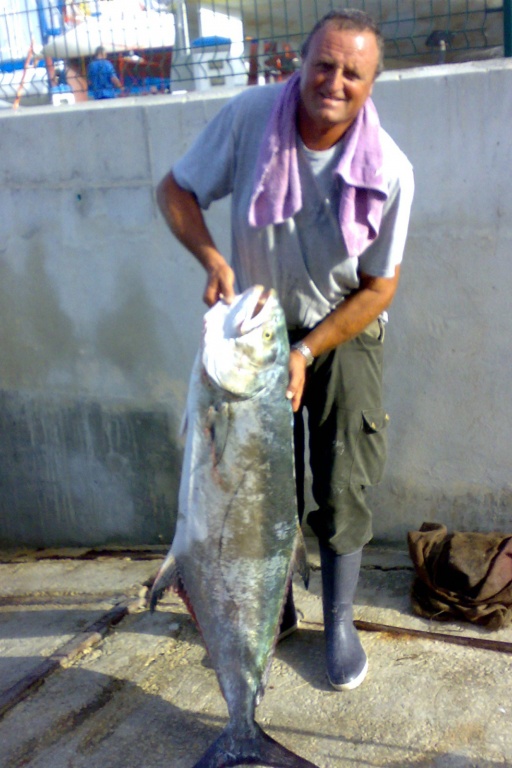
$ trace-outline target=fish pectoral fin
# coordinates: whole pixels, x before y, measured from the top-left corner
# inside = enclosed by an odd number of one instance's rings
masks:
[[[307,558],[307,551],[304,536],[302,530],[298,524],[297,527],[297,534],[293,559],[293,571],[299,573],[303,581],[305,588],[308,590],[310,574],[310,570]]]
[[[228,437],[230,422],[230,405],[226,402],[221,402],[217,407],[212,406],[208,409],[207,420],[207,427],[209,431],[213,453],[213,461],[215,466],[221,461],[226,445]]]
[[[172,589],[178,592],[181,591],[181,580],[179,576],[177,564],[173,555],[169,553],[159,570],[154,580],[149,596],[149,607],[152,613],[158,602],[167,590]]]
[[[237,737],[236,731],[230,724],[196,764],[193,768],[215,768],[255,764],[277,768],[319,768],[314,764],[297,755],[273,739],[254,722],[254,735]]]

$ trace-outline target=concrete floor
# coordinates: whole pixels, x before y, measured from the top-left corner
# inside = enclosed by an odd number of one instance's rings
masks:
[[[170,595],[153,616],[141,608],[142,583],[156,571],[162,553],[156,550],[109,553],[61,550],[54,552],[3,553],[0,562],[0,766],[18,768],[191,768],[226,724],[226,708],[200,638],[181,601]],[[479,640],[489,639],[503,643],[499,651],[456,645],[429,636],[379,631],[360,632],[371,665],[365,684],[353,692],[338,693],[328,686],[324,670],[319,562],[314,544],[310,542],[313,571],[309,593],[296,581],[296,600],[303,617],[301,629],[278,646],[265,696],[257,711],[258,722],[276,739],[322,768],[483,768],[512,765],[512,629],[492,633],[466,625],[430,623],[412,615],[408,596],[413,572],[406,552],[367,547],[357,597],[356,620]]]

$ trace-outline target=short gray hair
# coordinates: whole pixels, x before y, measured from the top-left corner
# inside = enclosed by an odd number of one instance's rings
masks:
[[[332,10],[323,16],[315,25],[304,42],[301,48],[301,55],[303,59],[307,57],[312,39],[317,32],[329,23],[338,30],[352,30],[362,32],[370,31],[375,35],[379,52],[379,59],[377,67],[376,76],[382,72],[384,67],[384,39],[379,27],[373,18],[367,13],[360,10],[348,8],[343,8],[336,10]]]

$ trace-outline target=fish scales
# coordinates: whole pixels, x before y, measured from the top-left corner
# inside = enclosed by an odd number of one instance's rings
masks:
[[[289,349],[284,315],[273,290],[267,295],[259,285],[238,296],[231,305],[219,303],[205,314],[203,341],[191,374],[186,413],[187,434],[179,498],[178,521],[172,547],[156,578],[151,597],[152,608],[167,587],[174,587],[182,594],[200,630],[228,707],[229,725],[194,768],[206,768],[254,763],[282,768],[316,768],[266,735],[255,722],[255,707],[265,687],[299,534],[293,461],[293,415],[286,395]]]

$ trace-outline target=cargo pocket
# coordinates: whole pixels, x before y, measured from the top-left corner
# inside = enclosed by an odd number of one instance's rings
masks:
[[[362,411],[361,418],[361,423],[354,462],[351,475],[351,482],[367,486],[379,483],[383,475],[387,451],[387,435],[386,428],[389,422],[389,416],[383,408]]]

